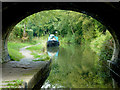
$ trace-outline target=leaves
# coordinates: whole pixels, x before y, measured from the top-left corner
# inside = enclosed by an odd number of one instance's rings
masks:
[[[33,31],[33,36],[36,37],[41,37],[47,34],[55,34],[55,31],[58,31],[58,35],[64,37],[64,38],[68,38],[69,37],[68,41],[65,42],[70,43],[75,43],[80,44],[82,42],[91,41],[92,39],[97,37],[101,35],[100,31],[101,32],[104,33],[106,29],[103,25],[96,20],[94,19],[90,16],[77,12],[66,10],[45,10],[47,11],[42,11],[29,16],[24,19],[19,23],[17,25],[15,30],[18,31],[20,31],[20,28],[23,28],[24,24],[26,25],[26,29],[32,29]],[[19,36],[21,37],[20,34]],[[18,27],[19,25],[19,29]],[[22,33],[21,31],[20,33]],[[17,34],[16,35],[17,37]]]

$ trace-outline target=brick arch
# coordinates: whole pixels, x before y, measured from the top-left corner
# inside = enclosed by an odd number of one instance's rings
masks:
[[[26,3],[14,3],[10,2],[12,3],[3,3],[2,6],[2,43],[2,61],[4,61],[5,62],[10,60],[10,59],[7,48],[7,39],[9,35],[9,34],[12,30],[13,27],[19,22],[26,17],[35,13],[45,10],[61,9],[62,10],[71,10],[84,13],[91,16],[99,21],[106,26],[112,35],[114,39],[115,43],[114,54],[113,52],[112,60],[114,64],[111,65],[112,70],[113,68],[120,76],[120,72],[116,67],[116,65],[119,66],[120,60],[120,28],[119,24],[120,18],[120,3],[87,3],[80,2],[82,3],[76,3],[66,2],[68,3],[62,2],[57,2],[55,3],[51,2],[47,3],[39,2],[41,3],[36,2]],[[112,73],[112,76],[114,76],[114,79],[119,82],[120,80],[116,75]]]

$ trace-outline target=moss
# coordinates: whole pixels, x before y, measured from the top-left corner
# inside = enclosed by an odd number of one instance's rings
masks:
[[[23,80],[14,80],[12,81],[2,81],[2,83],[8,83],[5,85],[2,86],[8,86],[8,88],[18,88],[18,87],[23,85]]]

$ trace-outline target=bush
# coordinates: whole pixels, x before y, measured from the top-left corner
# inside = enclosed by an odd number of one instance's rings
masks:
[[[26,31],[29,38],[29,41],[32,41],[33,35],[33,30],[31,29],[27,29]]]
[[[9,41],[16,41],[14,40],[18,39],[22,38],[23,34],[23,31],[22,27],[24,26],[20,25],[16,25],[13,29],[11,33],[10,32]]]
[[[113,52],[113,47],[114,49],[113,44],[114,44],[113,39],[111,35],[107,30],[106,33],[107,34],[103,34],[99,37],[98,37],[92,41],[90,47],[91,45],[91,49],[95,52],[96,52],[99,57],[99,60],[98,64],[100,64],[95,67],[97,68],[99,72],[98,71],[99,75],[100,76],[101,76],[103,80],[107,83],[111,82],[110,75],[108,68],[105,66],[108,66],[107,60],[111,60]]]

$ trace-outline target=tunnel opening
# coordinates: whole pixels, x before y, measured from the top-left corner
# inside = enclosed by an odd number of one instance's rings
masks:
[[[42,55],[40,52],[36,55],[35,53],[39,51],[38,50],[40,51],[40,49],[46,52],[44,47],[41,46],[46,46],[46,42],[49,34],[55,34],[56,30],[58,32],[57,34],[60,40],[60,44],[64,46],[65,43],[71,45],[69,44],[74,44],[76,43],[80,45],[86,43],[81,41],[83,40],[89,41],[94,44],[93,45],[91,44],[93,51],[99,54],[104,51],[106,56],[102,56],[103,54],[101,54],[101,61],[103,58],[105,59],[103,61],[106,61],[102,64],[106,65],[105,64],[107,60],[106,59],[108,59],[103,57],[106,57],[107,55],[110,60],[112,55],[109,56],[109,55],[110,54],[112,54],[112,51],[110,53],[108,52],[105,52],[105,49],[102,49],[104,50],[100,52],[99,50],[93,48],[97,47],[97,44],[95,47],[95,42],[97,42],[96,45],[97,43],[99,48],[103,47],[102,43],[104,43],[105,47],[104,48],[108,48],[108,46],[110,46],[110,50],[112,48],[113,51],[114,48],[113,43],[113,39],[109,32],[104,25],[103,27],[102,24],[97,21],[90,16],[88,16],[84,14],[72,11],[60,10],[50,10],[46,11],[42,11],[42,15],[41,12],[34,14],[24,19],[18,24],[14,27],[13,31],[8,39],[9,41],[8,44],[10,48],[12,45],[14,49],[17,49],[13,46],[17,45],[16,47],[19,48],[19,46],[21,42],[23,43],[28,46],[30,41],[33,44],[45,42],[41,45],[37,44],[39,46],[33,46],[32,48],[28,47],[29,49],[27,50],[34,50],[31,52],[35,52],[31,55],[35,55],[33,56],[39,58],[34,60],[35,61],[42,61],[40,60],[39,60]],[[13,56],[9,56],[12,57],[14,61],[17,55],[15,55],[16,51],[14,54],[12,53]],[[60,13],[64,13],[62,20],[61,21],[62,14],[60,18]],[[29,31],[32,32],[32,36],[29,36]],[[28,56],[29,58],[27,59],[33,59],[32,57]],[[11,50],[8,48],[9,53],[11,53]],[[42,17],[43,15],[43,19],[40,20],[39,18]],[[24,29],[27,34],[25,36]],[[33,38],[33,42],[31,37],[35,37],[37,38]],[[89,75],[89,73],[88,72],[84,72],[88,74],[85,75]],[[9,43],[11,41],[15,42],[13,43]],[[78,37],[78,38],[75,42],[76,37]],[[91,40],[94,38],[93,43]],[[65,25],[65,24],[67,25],[62,27],[62,25]],[[85,32],[79,32],[80,30]],[[69,19],[73,18],[75,18],[72,20]],[[54,15],[57,13],[58,13],[56,16]],[[35,24],[34,22],[36,21],[37,23]],[[27,39],[25,40],[23,42],[23,39]],[[43,38],[38,38],[38,37],[42,37]],[[84,26],[82,27],[78,27],[80,26]],[[44,22],[41,21],[44,20]],[[77,21],[78,19],[80,21]],[[31,24],[34,23],[34,25]],[[62,29],[60,28],[61,26],[62,28]],[[77,30],[76,28],[74,27],[77,27]],[[25,53],[25,51],[22,52]],[[47,59],[49,59],[48,56]],[[52,13],[51,15],[49,14]],[[49,18],[44,18],[47,17]],[[78,17],[76,18],[73,17]],[[51,27],[50,25],[51,22]],[[81,36],[84,35],[83,37]],[[41,40],[42,42],[39,41]],[[25,63],[24,60],[23,62]],[[53,23],[54,21],[54,25]],[[57,21],[57,25],[56,23]],[[66,27],[66,31],[65,29]],[[43,28],[43,32],[42,30]],[[74,28],[75,30],[73,30]],[[80,41],[79,39],[80,37]],[[73,38],[73,42],[72,40]],[[17,39],[18,41],[16,41]],[[109,45],[107,45],[108,43]],[[20,56],[22,56],[21,54]],[[66,23],[63,23],[64,22]],[[77,22],[77,25],[76,23]],[[82,23],[84,24],[81,24]],[[91,24],[92,23],[94,24]],[[92,26],[94,27],[91,27]],[[89,28],[90,27],[92,28]],[[41,32],[43,33],[40,33]],[[31,38],[28,38],[29,37]],[[102,41],[99,41],[100,40]],[[84,52],[84,49],[83,50]],[[107,54],[106,53],[109,53]]]
[[[112,60],[113,61],[111,67],[113,69],[117,72],[117,74],[119,74],[119,71],[118,68],[116,68],[116,66],[119,66],[119,36],[120,35],[119,32],[117,31],[119,29],[119,25],[116,23],[116,20],[118,20],[119,17],[119,9],[117,9],[117,7],[116,7],[118,4],[112,4],[112,3],[100,3],[98,4],[98,3],[95,3],[94,4],[92,3],[92,4],[89,4],[89,3],[79,3],[77,4],[77,3],[75,4],[75,3],[64,3],[64,4],[63,3],[60,3],[58,4],[58,3],[51,3],[51,4],[48,4],[48,3],[39,3],[39,4],[36,4],[36,3],[32,4],[31,3],[27,3],[28,8],[24,8],[24,7],[26,7],[26,3],[11,3],[11,4],[9,4],[9,8],[6,8],[8,4],[6,3],[6,4],[3,4],[3,15],[4,15],[4,22],[3,22],[3,32],[2,33],[3,35],[2,35],[2,51],[3,53],[2,53],[2,59],[5,62],[5,61],[9,60],[9,56],[7,51],[7,38],[8,38],[8,34],[16,24],[17,23],[24,18],[27,16],[31,15],[33,13],[37,12],[37,11],[41,11],[46,9],[46,10],[49,9],[50,10],[50,9],[56,9],[57,8],[57,9],[60,8],[60,9],[66,9],[67,8],[68,10],[78,11],[79,13],[80,11],[86,11],[82,13],[85,13],[88,12],[87,14],[91,15],[96,18],[97,20],[100,20],[100,22],[102,22],[109,30],[111,32],[112,36],[113,36],[115,43],[115,48],[114,48],[114,52],[112,57]],[[119,82],[119,76],[117,76],[117,75],[113,74],[112,75],[115,81]],[[19,12],[21,10],[21,8],[24,8],[23,10],[24,10],[23,13]],[[10,12],[13,12],[11,13],[12,15],[10,17],[7,16]],[[6,20],[9,20],[9,22],[5,22]],[[114,18],[110,18],[114,16]],[[23,7],[20,6],[22,5]],[[34,4],[36,4],[35,6]],[[14,8],[15,6],[16,8]],[[17,5],[17,7],[16,6]]]
[[[45,34],[51,34],[49,33],[55,34],[56,31],[59,36],[61,33],[65,35],[60,35],[63,37],[65,36],[67,32],[66,31],[63,27],[63,31],[61,28],[61,31],[57,30],[58,29],[61,27],[57,28],[56,27],[61,25],[58,25],[58,23],[53,25],[57,25],[56,26],[55,28],[52,24],[51,27],[49,27],[46,25],[43,26],[45,27],[41,29],[41,27],[39,27],[38,32],[36,29],[34,24],[30,26],[34,26],[32,27],[28,26],[27,28],[25,24],[27,22],[28,24],[30,20],[28,19],[30,16],[28,17],[15,26],[13,30],[14,32],[11,33],[10,36],[8,35],[7,37],[11,37],[7,39],[9,40],[7,41],[12,41],[12,39],[15,43],[16,39],[18,39],[18,42],[23,42],[24,44],[24,40],[22,40],[26,38],[27,40],[25,41],[30,42],[31,42],[33,36],[36,37],[45,36]],[[97,28],[100,27],[103,29],[99,31],[103,34],[106,34],[106,29],[108,33],[109,30],[104,26],[105,25],[101,26],[102,24],[99,23],[98,21],[94,21],[95,19],[93,21],[94,22],[98,23],[100,24],[98,27],[96,26]],[[92,17],[86,15],[86,16],[83,14],[81,14],[81,16],[83,19],[82,15],[86,17],[86,20],[88,16],[89,20],[92,18],[93,19]],[[75,32],[72,30],[70,30],[70,33],[74,34]],[[28,35],[29,31],[30,30],[31,35],[34,35],[32,36]],[[69,13],[73,11],[69,11],[65,14],[68,14],[69,17]],[[56,11],[58,12],[63,10],[54,10],[52,11]],[[68,40],[67,43],[69,44],[71,41]],[[79,44],[80,44],[80,41],[75,41]],[[49,21],[48,19],[49,22],[47,22],[48,25],[50,23],[50,19]],[[48,12],[46,10],[46,14],[47,13],[50,11],[48,9]],[[34,15],[30,15],[34,18],[35,14]],[[24,33],[24,31],[26,28],[26,33]],[[41,25],[41,24],[37,26],[36,24],[36,28],[37,27]],[[88,27],[90,24],[91,23],[88,23]],[[74,27],[71,27],[67,29],[73,28]],[[31,30],[34,29],[34,32]],[[82,33],[83,34],[82,32],[78,32],[78,33]],[[59,18],[55,18],[58,19],[59,22]],[[57,22],[55,21],[53,20],[53,22]],[[35,43],[34,41],[31,43]],[[95,28],[95,26],[94,24],[96,23],[93,24]],[[80,24],[79,24],[79,26],[82,25]],[[66,20],[70,21],[68,19]],[[65,11],[64,9],[63,12]],[[41,11],[44,12],[45,12],[45,11]],[[88,22],[89,22],[89,21],[85,21]],[[51,30],[54,29],[53,31]],[[97,36],[92,36],[95,37]],[[76,13],[78,13],[77,11]],[[69,18],[71,18],[70,16]],[[92,19],[91,21],[92,23]],[[67,22],[69,23],[71,22]],[[80,23],[82,22],[78,22]],[[82,27],[78,27],[80,28]],[[88,31],[87,29],[86,31]],[[42,35],[41,33],[42,31]],[[32,18],[31,19],[32,21]],[[84,33],[85,35],[85,32]],[[113,41],[112,42],[113,44]]]

